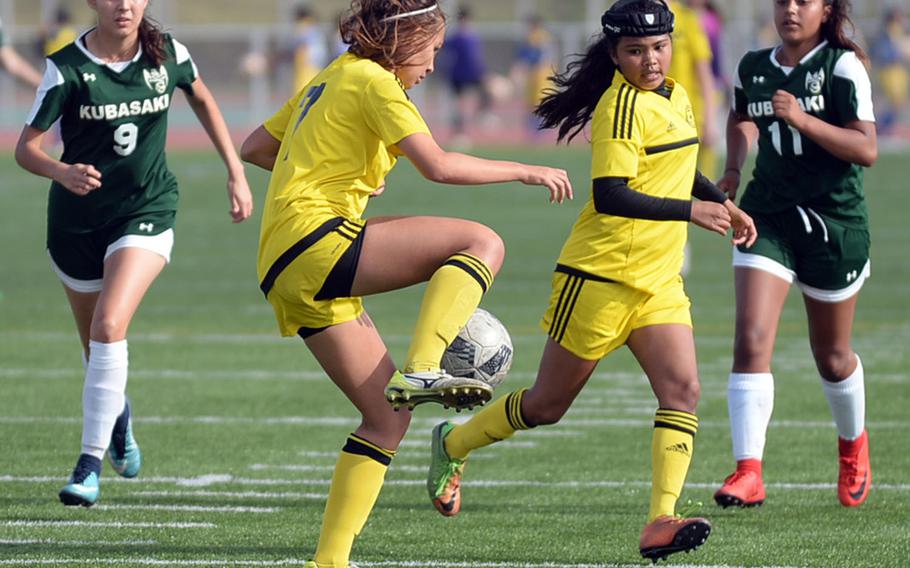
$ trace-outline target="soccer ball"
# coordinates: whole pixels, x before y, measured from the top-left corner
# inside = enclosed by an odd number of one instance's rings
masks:
[[[473,378],[484,381],[494,388],[503,381],[511,366],[513,355],[513,346],[507,329],[497,318],[485,310],[478,308],[445,351],[442,360],[442,367],[453,376]]]

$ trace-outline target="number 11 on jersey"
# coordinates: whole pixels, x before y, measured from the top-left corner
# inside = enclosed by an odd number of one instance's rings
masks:
[[[779,121],[775,121],[767,128],[771,133],[773,146],[779,155],[783,156],[781,128],[781,124]],[[802,140],[800,132],[796,129],[788,125],[790,131],[794,142],[792,143],[794,155],[799,156],[803,154]]]

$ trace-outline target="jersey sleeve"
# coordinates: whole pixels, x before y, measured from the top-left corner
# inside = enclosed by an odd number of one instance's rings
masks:
[[[867,70],[854,52],[848,51],[839,58],[833,69],[832,86],[835,110],[838,116],[845,123],[857,120],[868,122],[875,122],[872,95],[871,82]]]
[[[640,116],[636,116],[635,109],[638,93],[636,89],[623,85],[620,89],[608,91],[595,110],[592,122],[592,179],[607,177],[614,177],[631,179],[638,176],[639,151],[642,145]]]
[[[392,77],[381,77],[375,79],[368,84],[364,92],[362,109],[367,126],[378,136],[387,147],[392,147],[405,138],[413,134],[420,133],[430,134],[430,130],[414,104],[409,100],[402,87]]]
[[[192,94],[192,85],[198,77],[198,70],[187,48],[175,38],[171,38],[173,46],[177,68],[176,86],[189,94]]]
[[[45,72],[41,83],[38,88],[33,106],[26,120],[26,124],[39,130],[45,131],[49,129],[63,113],[71,89],[63,74],[52,59],[47,59]]]
[[[745,55],[740,61],[734,76],[734,92],[731,100],[732,110],[738,114],[744,116],[748,114],[748,97],[744,88],[742,77],[747,66],[747,58]]]
[[[301,97],[304,96],[305,89],[301,89],[294,97],[287,101],[283,107],[271,117],[263,123],[263,127],[277,140],[283,140],[288,124],[295,109],[299,106]]]

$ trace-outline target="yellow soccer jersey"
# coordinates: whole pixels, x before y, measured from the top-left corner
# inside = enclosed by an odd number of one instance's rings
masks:
[[[284,107],[264,124],[265,130],[282,143],[272,172],[263,212],[258,263],[260,280],[278,256],[327,219],[333,217],[356,219],[363,215],[370,194],[381,185],[401,154],[394,144],[415,133],[430,133],[427,125],[393,73],[373,61],[347,53],[335,60],[312,80],[308,87],[286,103]]]
[[[628,82],[621,73],[616,72],[612,85],[601,98],[592,118],[592,179],[607,177],[629,178],[629,187],[651,196],[663,198],[691,199],[698,151],[698,140],[690,103],[684,88],[669,78],[666,82],[673,91],[669,99],[655,92],[639,90]],[[581,213],[560,255],[560,264],[652,293],[677,278],[680,272],[688,223],[680,221],[656,221],[615,216],[597,213],[591,198]]]
[[[702,127],[703,99],[702,88],[695,70],[696,64],[703,62],[710,63],[713,57],[709,41],[702,24],[697,13],[679,2],[671,2],[670,6],[675,16],[675,29],[672,35],[673,41],[673,55],[668,75],[676,79],[677,83],[683,85],[688,92],[698,127]]]

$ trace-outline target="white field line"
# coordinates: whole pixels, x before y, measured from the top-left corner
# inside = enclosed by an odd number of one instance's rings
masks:
[[[277,471],[300,472],[316,471],[327,472],[334,471],[335,465],[288,464],[265,464],[259,463],[248,466],[251,470],[258,471],[273,470]],[[397,472],[424,473],[428,470],[426,466],[406,465],[399,465],[394,460],[389,467],[390,471]]]
[[[214,523],[200,522],[180,522],[164,523],[142,522],[108,522],[86,521],[40,521],[18,520],[9,520],[0,522],[0,526],[9,527],[26,527],[30,528],[43,527],[84,527],[107,528],[173,528],[180,529],[203,528],[218,528]]]
[[[131,495],[145,497],[207,497],[274,500],[325,500],[328,493],[279,492],[272,493],[268,492],[257,492],[253,491],[243,492],[213,491],[199,490],[187,490],[183,491],[140,491],[131,493]]]
[[[136,416],[133,422],[143,425],[212,425],[216,426],[235,425],[276,426],[344,426],[355,429],[359,422],[356,417],[334,416],[293,416],[258,418],[226,416]],[[556,428],[562,428],[653,427],[653,419],[613,418],[568,418],[561,421]],[[82,424],[82,417],[38,416],[0,416],[0,424]],[[803,429],[833,429],[833,422],[826,420],[811,421],[789,420],[772,420],[770,428]],[[878,430],[905,429],[910,425],[910,421],[895,421],[871,421],[866,424],[871,429]],[[443,419],[439,417],[414,418],[411,423],[414,428],[433,426]],[[728,420],[702,420],[699,425],[703,427],[728,427]],[[402,445],[409,448],[412,443],[405,441]],[[514,447],[520,441],[511,441],[508,443]],[[609,415],[610,411],[604,410],[603,415]],[[644,409],[632,409],[638,412]]]
[[[281,511],[281,508],[267,507],[221,506],[205,506],[183,505],[170,504],[166,505],[124,504],[105,504],[95,506],[94,509],[99,510],[109,510],[113,511],[122,510],[142,510],[157,511],[201,513],[273,513]]]
[[[154,477],[129,480],[113,477],[106,479],[104,483],[169,484],[180,486],[210,487],[215,485],[266,486],[330,486],[331,479],[320,479],[236,478],[229,475],[213,475],[203,476],[207,481],[206,485],[199,483],[199,478]],[[536,488],[581,489],[604,488],[646,487],[651,485],[651,480],[569,480],[563,481],[466,479],[464,483],[472,487],[483,488]],[[808,483],[779,482],[765,484],[767,488],[786,490],[828,490],[836,488],[836,484],[828,482]],[[56,483],[64,478],[47,476],[19,477],[5,475],[0,477],[0,483]],[[425,477],[415,479],[390,479],[385,481],[386,486],[425,486],[426,482]],[[910,491],[910,484],[881,484],[875,483],[874,488],[879,490],[898,491]],[[685,486],[691,488],[709,489],[716,488],[718,481],[710,482],[689,482]]]
[[[303,457],[313,459],[328,459],[334,461],[338,458],[340,450],[335,452],[313,451],[301,451],[297,454]],[[480,459],[485,460],[499,459],[500,450],[507,449],[505,445],[500,448],[491,449],[483,453],[479,453],[471,456],[472,461]],[[426,462],[426,456],[410,453],[397,455],[394,459],[394,463],[400,463],[403,461],[420,461],[421,464]],[[426,441],[408,440],[410,447],[422,447],[426,449],[430,448],[430,442],[428,438]]]
[[[126,557],[116,558],[95,558],[87,559],[30,557],[20,559],[0,560],[0,566],[39,565],[66,565],[79,564],[91,566],[118,564],[126,565],[159,566],[246,566],[263,567],[304,565],[307,561],[303,559],[259,560],[216,559],[192,560]],[[461,562],[423,560],[419,561],[410,560],[406,561],[387,561],[375,562],[357,561],[356,565],[362,567],[447,568],[641,568],[643,564],[627,564],[605,563],[589,564],[579,563],[575,564],[551,562]],[[673,568],[736,568],[736,565],[713,565],[673,564]],[[791,566],[761,566],[755,568],[799,568]]]
[[[64,540],[42,539],[0,539],[0,545],[19,546],[47,545],[64,546],[127,546],[156,545],[158,541],[150,540],[101,541],[86,541]]]

